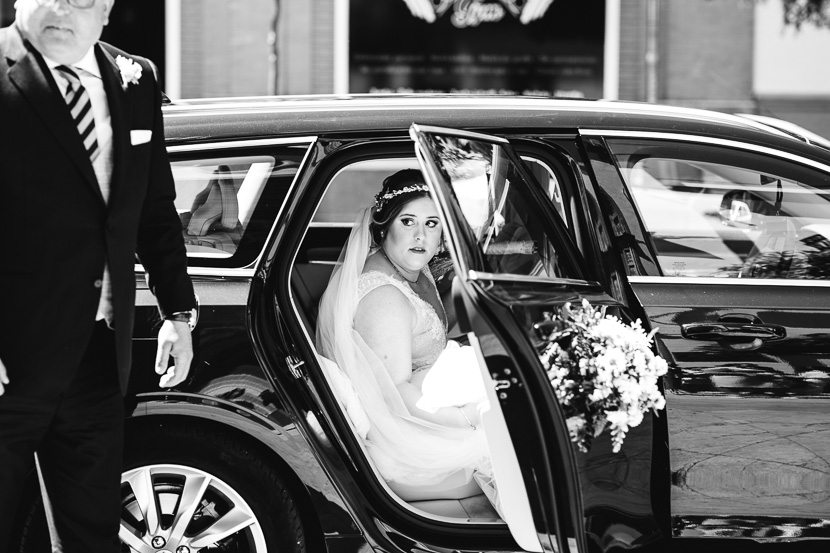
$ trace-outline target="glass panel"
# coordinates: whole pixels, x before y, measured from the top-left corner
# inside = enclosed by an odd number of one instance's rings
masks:
[[[552,212],[548,213],[531,194],[529,188],[503,146],[465,138],[427,134],[426,139],[431,146],[431,154],[451,185],[457,202],[480,248],[485,264],[484,270],[497,273],[568,278],[560,266],[556,250],[550,238],[548,229]]]
[[[687,144],[670,147],[652,142],[609,140],[625,181],[632,192],[658,255],[658,262],[665,276],[692,277],[820,279],[830,277],[830,208],[827,176],[811,170],[725,149]]]
[[[182,221],[182,229],[188,253],[195,256],[225,258],[234,255],[254,208],[274,166],[274,159],[269,156],[259,156],[173,162],[172,167],[177,192],[176,205]]]
[[[553,203],[563,223],[567,226],[569,226],[567,210],[565,204],[560,183],[552,169],[544,163],[535,159],[523,156],[522,159],[526,164],[527,169],[541,186]]]
[[[201,265],[229,267],[247,265],[259,254],[270,231],[287,192],[296,175],[303,156],[307,150],[307,146],[288,146],[275,151],[276,155],[226,155],[213,153],[213,157],[205,158],[175,156],[171,163],[176,189],[175,204],[182,223],[182,232],[189,258],[198,258]]]
[[[320,205],[312,221],[312,226],[351,226],[359,213],[374,201],[374,197],[381,189],[384,179],[395,172],[405,169],[420,169],[416,158],[397,158],[395,159],[381,159],[359,162],[349,165],[338,172],[332,180]]]

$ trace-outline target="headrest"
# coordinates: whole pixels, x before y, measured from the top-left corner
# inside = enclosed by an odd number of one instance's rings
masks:
[[[239,210],[235,187],[228,166],[221,165],[214,171],[211,179],[205,189],[194,200],[191,210],[191,216],[187,226],[187,233],[193,236],[203,236],[212,231],[230,231],[235,230],[238,224],[238,216]]]

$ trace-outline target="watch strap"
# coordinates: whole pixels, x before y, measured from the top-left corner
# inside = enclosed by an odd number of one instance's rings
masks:
[[[193,311],[184,311],[180,312],[175,312],[165,317],[165,320],[180,322],[185,322],[190,326],[191,330],[195,327],[195,323],[196,323]]]

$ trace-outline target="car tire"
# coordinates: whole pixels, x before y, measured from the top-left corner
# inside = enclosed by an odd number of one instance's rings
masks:
[[[273,465],[244,445],[225,435],[197,428],[173,425],[155,425],[130,435],[125,450],[125,463],[122,475],[122,541],[152,545],[153,538],[166,540],[164,546],[152,548],[174,551],[183,544],[195,552],[202,546],[193,539],[215,522],[227,522],[229,512],[237,517],[237,525],[252,522],[248,526],[220,540],[220,546],[201,550],[240,553],[305,553],[306,542],[298,507]],[[49,553],[51,548],[43,504],[35,484],[24,496],[25,514],[22,518],[18,535],[13,538],[11,551],[18,553]],[[184,490],[190,491],[204,489],[183,537],[170,540],[177,514],[194,507],[195,500],[181,501]],[[154,535],[147,535],[146,503],[151,500],[162,509],[162,523]],[[140,483],[151,484],[153,495],[147,494],[148,487],[144,486],[142,499],[138,500],[136,489]]]
[[[154,550],[163,549],[174,551],[183,545],[195,552],[218,536],[219,547],[215,550],[244,553],[304,553],[307,547],[298,506],[274,466],[251,448],[224,434],[193,426],[158,424],[132,434],[125,446],[125,462],[122,477],[122,523],[120,536],[123,542],[150,545]],[[149,501],[160,507],[160,522],[149,523],[147,513]],[[188,523],[176,524],[176,519],[189,517]],[[152,485],[153,495],[147,493],[148,485]],[[148,526],[157,530],[148,533]],[[229,531],[239,526],[239,531]]]

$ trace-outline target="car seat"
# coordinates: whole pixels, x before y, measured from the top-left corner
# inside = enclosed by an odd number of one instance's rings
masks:
[[[235,184],[231,176],[231,169],[226,165],[220,165],[213,173],[206,187],[195,197],[189,213],[182,215],[183,235],[186,245],[190,245],[219,250],[233,254],[240,240],[242,232],[241,225],[238,218],[239,210]]]

